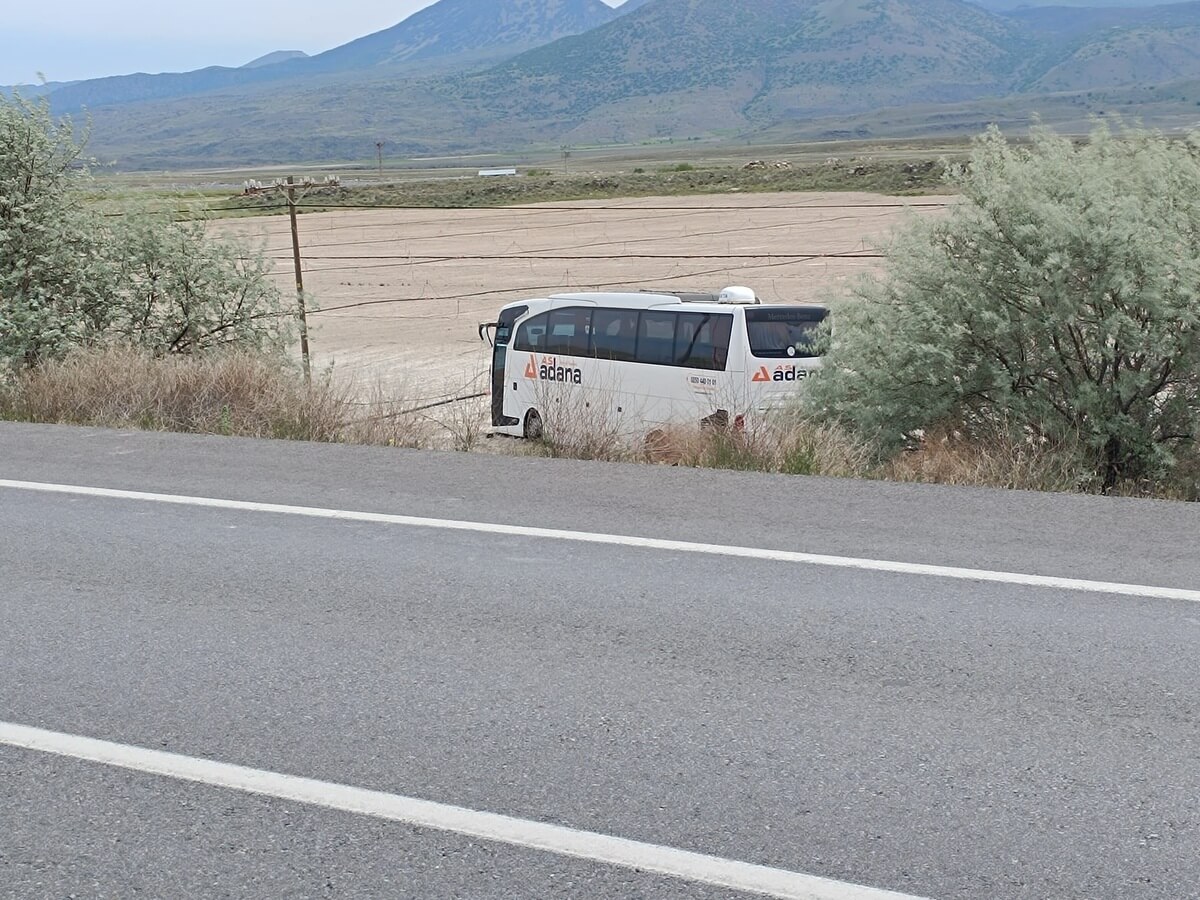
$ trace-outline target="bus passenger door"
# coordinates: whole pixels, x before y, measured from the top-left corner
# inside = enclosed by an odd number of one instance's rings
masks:
[[[520,306],[502,310],[495,326],[495,334],[491,374],[491,420],[494,427],[517,424],[515,420],[506,419],[503,413],[504,398],[506,386],[505,379],[505,367],[508,346],[511,338],[515,321],[527,311],[528,307]]]

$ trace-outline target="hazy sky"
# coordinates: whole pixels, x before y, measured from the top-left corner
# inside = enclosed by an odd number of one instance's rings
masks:
[[[434,0],[339,0],[333,4],[311,0],[205,0],[185,3],[139,2],[132,0],[107,0],[103,2],[20,0],[7,6],[0,35],[0,84],[35,83],[40,72],[50,81],[64,81],[140,72],[185,71],[211,65],[238,66],[274,50],[303,50],[311,55],[394,25],[412,13],[431,4]],[[604,0],[614,7],[618,0]]]

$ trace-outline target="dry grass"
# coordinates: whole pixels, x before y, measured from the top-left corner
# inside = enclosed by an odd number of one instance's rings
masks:
[[[1117,496],[1139,497],[1196,502],[1200,500],[1200,444],[1187,450],[1181,450],[1176,452],[1176,463],[1168,480],[1156,481],[1145,479],[1120,483],[1110,492]]]
[[[386,390],[380,385],[373,386],[365,400],[360,400],[351,388],[344,385],[334,388],[332,379],[327,379],[323,384],[314,384],[310,391],[335,391],[340,401],[341,410],[334,441],[342,443],[422,449],[444,448],[446,444],[435,422],[419,410],[414,410],[407,391],[403,388]]]
[[[284,360],[245,354],[157,359],[133,349],[111,348],[80,352],[0,382],[0,419],[430,449],[479,450],[485,430],[488,399],[473,397],[427,409],[412,406],[408,392],[376,388],[366,397],[328,375],[307,385],[296,369]],[[873,458],[869,447],[834,426],[813,421],[792,410],[754,419],[743,428],[667,427],[633,435],[621,431],[593,409],[562,408],[547,419],[545,437],[540,442],[488,442],[494,452],[752,471],[1046,491],[1099,492],[1100,481],[1078,446],[1052,446],[1032,438],[1017,439],[1002,433],[968,439],[950,430],[927,435],[919,446],[881,464]],[[1198,449],[1181,459],[1170,482],[1119,484],[1118,495],[1200,500],[1200,453]]]
[[[926,436],[918,446],[883,464],[876,473],[887,480],[1058,492],[1065,491],[1094,492],[1100,488],[1094,471],[1089,470],[1079,446],[1054,446],[1032,437],[1017,439],[1001,431],[969,439],[956,432],[939,431]]]
[[[79,351],[60,361],[52,361],[0,384],[0,417],[22,421],[333,442],[342,442],[417,447],[430,445],[433,431],[427,420],[404,411],[403,403],[380,395],[362,403],[331,378],[318,378],[309,386],[289,363],[269,357],[238,353],[158,359],[135,349],[115,347]]]
[[[605,460],[609,462],[636,462],[638,455],[636,443],[617,418],[611,414],[611,397],[601,390],[575,392],[551,385],[542,384],[536,405],[545,415],[545,433],[539,442],[541,450],[547,456],[565,457],[574,460]]]
[[[696,427],[657,429],[647,440],[645,450],[648,460],[694,467],[838,477],[863,477],[871,471],[869,449],[835,426],[815,422],[797,414],[782,412],[751,421],[743,428],[708,428]]]
[[[462,452],[469,452],[477,449],[485,436],[490,417],[490,398],[486,396],[468,396],[458,400],[446,403],[427,412],[422,411],[420,421],[435,433],[430,445],[438,445]]]
[[[756,418],[744,427],[665,426],[631,434],[592,410],[566,412],[550,402],[541,407],[557,411],[546,418],[544,438],[537,445],[544,456],[627,462],[636,461],[692,467],[842,477],[866,476],[870,470],[870,451],[835,426],[817,423],[791,411]]]
[[[1103,493],[1103,480],[1097,467],[1080,443],[1053,444],[1032,436],[1017,438],[1000,430],[968,438],[951,430],[940,430],[925,437],[918,446],[880,465],[873,476],[887,480],[1056,492]],[[1109,493],[1119,496],[1195,501],[1200,500],[1200,448],[1182,452],[1169,476],[1155,480],[1130,480],[1119,483]]]

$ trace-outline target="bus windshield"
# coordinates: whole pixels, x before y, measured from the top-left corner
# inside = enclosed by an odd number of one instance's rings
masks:
[[[818,344],[821,324],[827,313],[824,309],[784,308],[766,308],[762,309],[747,309],[745,313],[749,343],[752,355],[756,357],[769,358],[797,357],[808,358],[820,355]]]

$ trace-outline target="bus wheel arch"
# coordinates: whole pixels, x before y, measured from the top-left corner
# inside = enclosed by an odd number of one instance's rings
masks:
[[[531,407],[526,413],[524,418],[523,431],[524,438],[528,440],[541,440],[544,436],[544,424],[541,416],[537,409]]]

